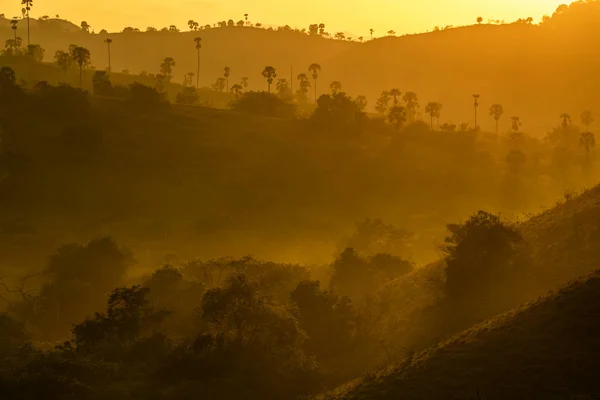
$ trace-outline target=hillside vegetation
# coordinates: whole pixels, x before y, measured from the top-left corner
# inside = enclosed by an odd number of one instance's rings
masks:
[[[597,371],[600,366],[597,355],[600,350],[600,328],[598,321],[600,314],[600,273],[596,272],[534,302],[485,322],[468,330],[421,353],[406,358],[400,365],[375,372],[338,390],[319,397],[319,399],[370,400],[385,400],[403,398],[419,400],[442,399],[556,399],[589,398],[597,392]]]

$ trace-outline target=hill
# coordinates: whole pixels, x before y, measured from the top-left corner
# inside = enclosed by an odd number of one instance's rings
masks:
[[[527,305],[481,324],[419,354],[390,369],[375,373],[319,398],[331,400],[337,399],[352,400],[382,400],[403,398],[416,400],[451,399],[476,399],[478,390],[482,399],[565,399],[591,395],[598,392],[597,372],[600,365],[597,355],[600,350],[600,273],[596,272],[573,283],[556,292]]]
[[[250,87],[254,89],[266,87],[261,72],[266,65],[274,65],[280,77],[286,78],[306,70],[310,63],[320,63],[323,68],[317,88],[320,93],[327,92],[331,80],[341,81],[351,95],[366,95],[372,110],[381,91],[397,87],[403,92],[414,91],[419,95],[422,105],[429,101],[443,102],[442,121],[465,122],[473,123],[472,93],[480,93],[479,122],[484,129],[493,130],[494,124],[487,111],[492,103],[502,103],[506,114],[500,122],[502,132],[510,131],[510,116],[521,116],[526,132],[538,136],[548,132],[563,111],[570,113],[576,121],[585,109],[599,110],[600,106],[594,94],[600,90],[600,84],[594,77],[600,63],[600,55],[595,44],[599,39],[593,23],[600,17],[600,3],[578,1],[569,6],[563,6],[539,25],[533,25],[524,19],[511,24],[494,25],[490,24],[445,29],[421,34],[381,38],[363,43],[335,40],[287,29],[270,30],[253,27],[234,27],[212,28],[194,32],[136,32],[101,34],[90,34],[73,29],[74,25],[60,20],[37,21],[32,30],[32,40],[47,49],[46,60],[50,61],[55,51],[76,43],[91,49],[93,64],[100,69],[106,67],[108,55],[104,39],[113,38],[112,53],[113,71],[157,72],[162,58],[169,56],[176,60],[175,81],[182,81],[184,73],[196,71],[196,51],[193,38],[200,35],[203,39],[201,54],[201,85],[208,86],[221,76],[225,66],[230,66],[232,73],[230,80],[237,82],[244,76],[250,77]],[[11,37],[8,20],[0,21],[0,37]]]

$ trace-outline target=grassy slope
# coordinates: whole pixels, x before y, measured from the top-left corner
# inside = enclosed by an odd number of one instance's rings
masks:
[[[568,399],[576,395],[588,395],[598,391],[597,373],[600,367],[598,356],[600,347],[600,273],[596,273],[575,282],[557,292],[514,311],[507,313],[464,332],[443,343],[417,355],[413,359],[391,369],[375,373],[319,398],[322,399],[366,400],[403,399],[420,400],[445,399],[474,399],[479,388],[482,399]]]

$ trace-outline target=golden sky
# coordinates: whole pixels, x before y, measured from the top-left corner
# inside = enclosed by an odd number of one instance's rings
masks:
[[[355,0],[305,0],[294,2],[286,0],[105,0],[96,1],[84,0],[35,0],[31,16],[56,15],[79,24],[82,20],[86,20],[96,32],[102,29],[113,31],[129,26],[143,29],[147,26],[162,27],[174,24],[181,29],[185,28],[190,18],[202,24],[212,24],[217,21],[231,19],[238,21],[248,12],[251,22],[260,22],[264,25],[287,25],[303,28],[312,23],[324,22],[329,32],[343,31],[356,36],[368,36],[370,27],[376,31],[376,37],[392,29],[399,34],[420,32],[431,30],[436,26],[472,24],[479,15],[486,21],[490,19],[512,21],[522,17],[533,17],[536,21],[546,14],[551,15],[558,5],[566,0]],[[18,0],[9,0],[14,6],[7,7],[8,0],[1,0],[3,6],[0,11],[11,17],[20,14],[21,7]]]

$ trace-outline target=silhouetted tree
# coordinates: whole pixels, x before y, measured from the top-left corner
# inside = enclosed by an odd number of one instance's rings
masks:
[[[368,103],[366,97],[362,95],[356,96],[355,103],[360,111],[364,111],[366,108]]]
[[[242,77],[241,81],[241,85],[243,88],[245,93],[247,90],[249,82],[249,78],[247,77]]]
[[[299,82],[299,88],[296,93],[296,97],[299,101],[304,102],[305,102],[309,99],[307,97],[308,91],[311,85],[308,78],[307,74],[303,73],[297,75],[297,79]]]
[[[271,66],[266,66],[268,67],[265,67],[262,73],[262,76],[267,80],[268,86],[268,93],[271,93],[271,85],[273,81],[277,76],[275,68]]]
[[[371,40],[373,40],[374,29],[373,31],[372,27],[370,30]]]
[[[107,96],[111,95],[112,91],[112,84],[109,77],[108,73],[105,71],[95,71],[92,77],[92,82],[94,94],[103,96]]]
[[[170,25],[168,29],[169,32],[174,33],[178,33],[180,30],[174,25]]]
[[[172,78],[172,68],[177,65],[172,57],[165,57],[163,61],[160,66],[160,72],[165,78],[167,82],[170,82]]]
[[[18,21],[17,19],[13,19],[10,21],[12,32],[13,30],[13,38],[15,41],[16,43],[17,37],[17,31]]]
[[[325,35],[325,26],[326,28],[325,24],[321,23],[320,23],[318,27],[319,29],[319,35],[321,36]]]
[[[225,67],[224,70],[224,75],[226,82],[226,89],[229,93],[229,77],[231,73],[231,71],[229,67]]]
[[[89,33],[91,28],[91,27],[86,21],[82,21],[80,25],[81,28],[83,32]]]
[[[31,44],[30,35],[30,12],[31,8],[33,5],[33,1],[31,0],[22,0],[21,4],[26,6],[25,7],[27,20],[28,38],[27,36],[28,42],[27,40],[28,48]]]
[[[499,120],[503,114],[504,113],[503,106],[499,104],[494,104],[490,107],[489,114],[491,116],[492,116],[496,123],[496,130],[497,136],[499,133]]]
[[[477,121],[477,109],[479,105],[479,101],[480,95],[478,94],[473,94],[472,96],[474,100],[474,128],[476,129],[478,128]]]
[[[330,87],[331,91],[334,96],[338,93],[342,91],[342,85],[341,83],[337,81],[333,81],[330,85]]]
[[[483,22],[483,18],[480,16],[481,17],[477,17],[477,23],[480,24]]]
[[[437,102],[429,102],[426,106],[425,111],[430,117],[430,129],[433,130],[433,117],[437,118],[438,124],[439,126],[439,119],[441,114],[442,104]]]
[[[321,70],[321,66],[318,64],[314,63],[309,66],[308,70],[312,73],[312,77],[314,82],[315,104],[317,101],[317,81],[319,73]]]
[[[522,126],[522,121],[521,123],[520,117],[516,116],[512,116],[514,117],[511,117],[512,123],[512,129],[516,134],[519,130],[520,126]]]
[[[226,82],[224,77],[219,77],[213,85],[212,87],[214,91],[223,92],[225,89]]]
[[[188,22],[188,26],[191,31],[197,31],[199,27],[199,23],[192,20],[189,20]]]
[[[333,36],[337,39],[340,40],[344,40],[345,38],[345,34],[342,32],[338,32]]]
[[[200,55],[201,43],[202,39],[200,37],[196,37],[195,36],[194,41],[196,45],[197,55],[197,65],[196,82],[196,86],[198,89],[199,85],[200,65]]]
[[[393,36],[397,33],[393,30],[390,30],[386,33],[388,33],[388,36]]]
[[[76,62],[79,67],[80,71],[80,88],[84,87],[83,86],[83,72],[86,67],[90,64],[91,60],[91,54],[89,50],[80,46],[74,45],[69,46],[69,54],[72,59]]]
[[[236,99],[240,99],[239,98],[242,93],[243,89],[241,85],[239,84],[234,84],[231,88],[231,92],[234,94]]]
[[[276,88],[281,99],[288,100],[292,98],[292,93],[289,87],[289,85],[287,79],[281,78],[277,80]]]
[[[180,104],[185,104],[189,105],[194,104],[198,101],[198,95],[196,89],[191,82],[191,77],[188,81],[191,83],[187,86],[185,86],[176,94],[176,102]]]
[[[418,98],[415,92],[406,92],[403,97],[404,102],[405,100],[407,114],[409,122],[414,122],[416,119],[417,110],[419,107]]]
[[[387,116],[387,120],[393,125],[394,125],[397,131],[400,131],[407,119],[406,113],[406,109],[401,106],[392,106],[389,111]]]
[[[384,115],[387,111],[390,99],[390,92],[386,91],[383,91],[380,96],[376,103],[376,107],[375,108],[380,114]]]
[[[31,58],[33,61],[37,62],[41,62],[44,58],[45,51],[40,45],[36,44],[31,44],[27,46],[27,56]]]
[[[244,13],[245,20],[245,24],[248,25],[248,16],[250,16],[246,13],[245,15]]]
[[[399,89],[395,88],[393,89],[392,89],[388,92],[389,96],[392,96],[393,100],[393,104],[394,106],[398,105],[398,102],[401,95],[401,91]]]

